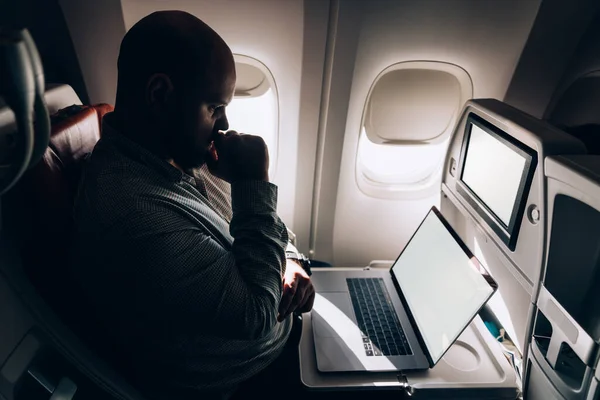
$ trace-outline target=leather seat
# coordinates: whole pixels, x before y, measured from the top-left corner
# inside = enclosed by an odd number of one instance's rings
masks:
[[[80,298],[78,286],[70,277],[69,254],[73,223],[72,211],[75,194],[81,171],[81,163],[85,156],[92,151],[100,136],[102,116],[114,108],[106,103],[93,106],[74,105],[63,109],[51,116],[51,133],[50,144],[41,161],[24,175],[11,197],[22,214],[19,218],[22,224],[24,220],[28,228],[21,231],[22,254],[25,271],[42,296],[73,329],[81,328],[82,317],[86,312]]]
[[[43,299],[75,336],[59,325],[52,325],[45,321],[42,325],[56,336],[57,343],[68,340],[68,345],[77,364],[98,387],[120,399],[139,400],[144,398],[122,377],[128,366],[114,364],[112,343],[107,339],[86,298],[85,294],[72,276],[70,266],[70,250],[74,219],[72,212],[83,161],[87,154],[91,153],[101,134],[101,122],[104,115],[114,109],[106,103],[91,106],[73,105],[62,109],[51,116],[51,134],[49,146],[40,162],[24,174],[19,183],[2,198],[3,224],[18,241],[25,273]]]

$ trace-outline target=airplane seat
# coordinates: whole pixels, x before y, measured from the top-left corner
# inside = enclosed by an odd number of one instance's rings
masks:
[[[87,301],[85,293],[73,276],[70,269],[70,253],[74,222],[72,212],[83,161],[93,149],[101,135],[101,122],[104,115],[114,109],[112,105],[102,103],[93,105],[72,105],[61,109],[51,116],[51,129],[49,145],[40,162],[24,174],[11,195],[12,203],[18,202],[21,214],[25,213],[29,217],[24,221],[30,225],[26,235],[22,235],[19,241],[24,272],[42,298],[68,327],[97,355],[114,368],[115,359],[114,347],[102,328],[102,324],[96,320],[91,304]],[[121,373],[127,373],[129,367],[120,359],[121,366],[117,370]]]
[[[72,226],[72,208],[82,160],[92,150],[100,136],[100,122],[103,115],[112,110],[111,106],[104,104],[93,106],[72,105],[59,111],[51,116],[51,135],[49,145],[41,161],[24,175],[17,188],[20,208],[28,214],[30,229],[22,240],[22,256],[26,274],[43,297],[61,314],[68,310],[72,313],[78,314],[74,308],[83,303],[72,301],[77,287],[71,281],[68,269],[70,241]],[[70,322],[77,323],[80,319],[74,316]]]
[[[44,96],[49,115],[52,115],[64,108],[71,105],[80,105],[82,104],[78,96],[71,86],[66,84],[54,84],[50,83],[46,85]]]
[[[109,362],[113,361],[111,343],[107,341],[99,322],[95,320],[91,305],[85,299],[85,294],[73,276],[70,269],[70,253],[73,225],[72,211],[83,160],[93,149],[100,136],[102,116],[114,109],[111,105],[105,104],[90,105],[72,105],[61,109],[51,116],[51,129],[49,145],[40,162],[25,173],[10,195],[13,205],[18,205],[18,213],[28,216],[24,218],[17,217],[21,224],[28,225],[26,231],[21,233],[19,241],[24,272],[40,295],[67,326],[93,350]]]
[[[572,83],[554,99],[545,114],[545,118],[551,123],[580,140],[585,144],[589,154],[600,155],[600,74],[597,72],[583,75]]]

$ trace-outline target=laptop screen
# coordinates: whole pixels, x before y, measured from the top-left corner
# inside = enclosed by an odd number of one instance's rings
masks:
[[[422,338],[434,365],[437,363],[495,291],[495,283],[460,239],[443,220],[436,209],[432,208],[391,269],[410,313]]]

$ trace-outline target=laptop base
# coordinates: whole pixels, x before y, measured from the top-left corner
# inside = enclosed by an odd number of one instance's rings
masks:
[[[391,371],[428,369],[430,366],[422,350],[401,302],[394,288],[389,271],[385,270],[351,270],[346,272],[325,269],[314,272],[311,278],[317,293],[312,313],[312,323],[315,335],[317,367],[320,372],[383,371]],[[359,328],[347,281],[357,279],[381,279],[386,287],[393,307],[398,317],[409,345],[408,355],[383,355],[384,351],[377,353],[377,348],[373,342],[376,338],[369,338]]]
[[[405,390],[412,392],[423,399],[443,398],[486,399],[514,399],[518,389],[517,385],[516,374],[504,357],[497,343],[485,327],[480,317],[476,317],[454,345],[435,367],[426,370],[416,371],[372,372],[321,372],[317,369],[311,313],[303,314],[302,335],[299,348],[301,381],[309,390],[328,391],[367,390],[397,390],[403,386]]]

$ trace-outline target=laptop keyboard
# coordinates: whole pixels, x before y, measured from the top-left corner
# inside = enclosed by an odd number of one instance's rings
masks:
[[[359,329],[361,330],[364,348],[367,356],[388,356],[411,355],[412,351],[405,336],[382,278],[346,278]]]

